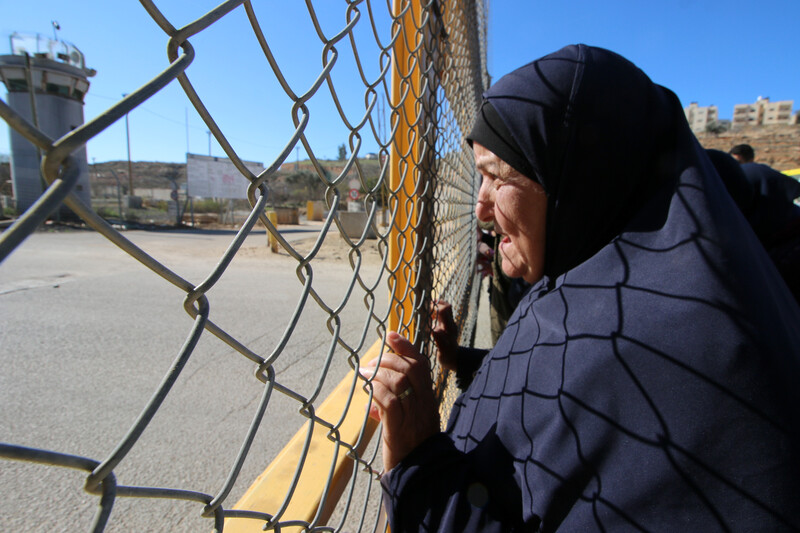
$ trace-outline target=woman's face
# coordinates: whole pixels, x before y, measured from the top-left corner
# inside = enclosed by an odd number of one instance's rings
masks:
[[[484,222],[493,222],[495,232],[503,237],[498,247],[502,258],[502,268],[505,274],[513,278],[521,278],[530,283],[534,283],[542,278],[544,266],[545,236],[545,221],[547,205],[547,199],[543,188],[533,180],[522,175],[492,152],[477,142],[473,142],[473,149],[476,165],[483,178],[476,208],[477,218]]]

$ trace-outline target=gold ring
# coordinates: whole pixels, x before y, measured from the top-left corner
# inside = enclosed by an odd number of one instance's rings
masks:
[[[398,400],[402,400],[412,394],[414,388],[410,386],[397,396]]]

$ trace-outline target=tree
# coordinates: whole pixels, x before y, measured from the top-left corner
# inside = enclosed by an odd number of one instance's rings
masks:
[[[381,207],[385,207],[390,195],[390,190],[387,183],[388,181],[388,176],[385,176],[378,187],[379,174],[375,174],[367,177],[366,182],[367,191],[362,191],[362,193],[372,192],[374,201]]]
[[[297,188],[301,189],[306,200],[315,200],[320,198],[326,186],[316,173],[309,171],[304,170],[287,175],[287,182]]]
[[[0,194],[11,196],[12,194],[12,185],[10,173],[10,165],[8,161],[4,160],[0,160]]]
[[[347,155],[347,151],[346,146],[345,144],[341,144],[338,148],[338,160],[341,161],[345,160]]]
[[[723,123],[718,121],[713,121],[706,125],[706,132],[712,134],[716,136],[728,130],[727,126]]]

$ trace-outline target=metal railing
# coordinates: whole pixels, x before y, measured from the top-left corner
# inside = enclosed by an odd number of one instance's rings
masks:
[[[450,300],[465,343],[475,323],[477,226],[473,211],[479,181],[463,137],[488,82],[485,63],[486,6],[481,2],[398,0],[391,4],[366,0],[343,1],[338,32],[325,32],[312,0],[305,2],[324,59],[310,88],[299,90],[287,81],[256,13],[257,2],[228,0],[192,22],[177,28],[151,0],[141,0],[141,5],[166,36],[168,64],[164,70],[93,119],[60,138],[53,140],[0,99],[0,118],[42,152],[41,170],[47,186],[40,198],[0,235],[0,261],[5,259],[64,203],[87,225],[186,296],[180,302],[193,324],[172,364],[116,446],[98,458],[15,444],[16,433],[0,435],[0,458],[85,471],[84,490],[96,498],[92,532],[114,526],[119,500],[126,499],[124,512],[135,513],[138,498],[190,503],[185,512],[204,515],[216,531],[303,530],[380,530],[379,448],[372,437],[379,429],[367,419],[365,407],[371,398],[371,384],[352,370],[341,375],[330,370],[338,360],[353,370],[382,352],[386,331],[396,330],[410,338],[429,358],[444,415],[455,398],[446,375],[435,365],[435,348],[429,340],[431,300]],[[72,193],[80,168],[72,154],[175,80],[233,164],[249,182],[247,193],[251,209],[225,250],[198,283],[156,259],[110,225]],[[218,491],[120,484],[117,474],[169,396],[201,340],[211,335],[250,363],[250,370],[263,389],[235,457]],[[295,130],[281,151],[267,156],[266,171],[254,176],[194,88],[186,69],[196,59],[192,40],[223,19],[244,11],[274,78],[292,104],[290,114]],[[209,317],[214,287],[223,279],[247,238],[259,227],[265,228],[295,269],[299,293],[282,337],[266,349],[232,333]],[[297,147],[302,145],[324,186],[327,214],[309,249],[299,250],[266,215],[272,177]],[[279,395],[305,420],[298,431],[274,461],[236,502],[231,502],[246,459],[255,454],[252,443],[270,421],[268,409]],[[318,353],[319,379],[311,394],[292,389],[276,372],[289,343],[300,334],[298,324],[312,309],[324,317],[318,324],[330,333],[329,345]],[[308,105],[328,97],[346,129],[350,156],[339,175],[329,177],[305,132],[312,120]],[[348,252],[349,278],[340,280],[345,296],[334,300],[316,284],[320,252],[332,239],[343,239]],[[341,185],[355,177],[365,191],[366,225],[359,236],[350,236],[342,221]],[[364,107],[357,116],[345,111],[334,76],[338,58],[348,49],[361,78],[349,81],[348,92],[355,83],[363,93]],[[377,181],[371,181],[361,164],[363,141],[368,136],[378,144],[381,164]],[[374,35],[375,55],[361,54],[356,30]],[[377,266],[365,263],[364,254],[373,234],[381,257]],[[154,525],[153,530],[182,530],[177,524]],[[345,320],[360,333],[344,336]],[[389,111],[382,117],[379,101],[388,101]],[[325,402],[321,393],[338,382]],[[388,134],[378,126],[386,119]]]

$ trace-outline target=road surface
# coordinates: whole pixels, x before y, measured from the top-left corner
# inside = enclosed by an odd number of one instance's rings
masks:
[[[131,427],[158,386],[189,335],[194,320],[183,310],[184,293],[92,231],[41,231],[31,236],[0,265],[0,406],[0,442],[67,453],[102,461],[112,452]],[[254,375],[257,365],[212,335],[205,333],[157,414],[114,473],[119,485],[179,488],[215,495],[225,483],[265,387]],[[263,230],[250,236],[227,270],[209,292],[210,319],[259,356],[268,358],[277,348],[303,292],[295,259],[286,253],[270,254]],[[97,506],[97,498],[82,491],[86,472],[0,459],[0,529],[4,531],[89,531]],[[332,345],[330,314],[309,297],[294,332],[274,363],[279,382],[308,399],[316,394],[320,402],[349,370],[346,351],[336,347],[327,375],[322,371]],[[124,235],[181,277],[197,285],[209,276],[233,238],[231,232],[126,231]],[[357,347],[367,322],[363,291],[357,286],[346,299],[352,273],[341,237],[328,235],[327,244],[312,261],[314,290],[330,309],[340,309],[343,340]],[[202,504],[159,499],[117,498],[106,531],[211,531],[211,520],[200,517]],[[238,481],[223,505],[229,509],[293,434],[306,422],[296,401],[282,394],[274,394]],[[372,240],[361,273],[368,283],[376,284],[377,310],[386,309],[386,288]],[[320,226],[309,226],[284,233],[300,249],[309,251]],[[374,320],[367,325],[366,347],[377,339]]]

